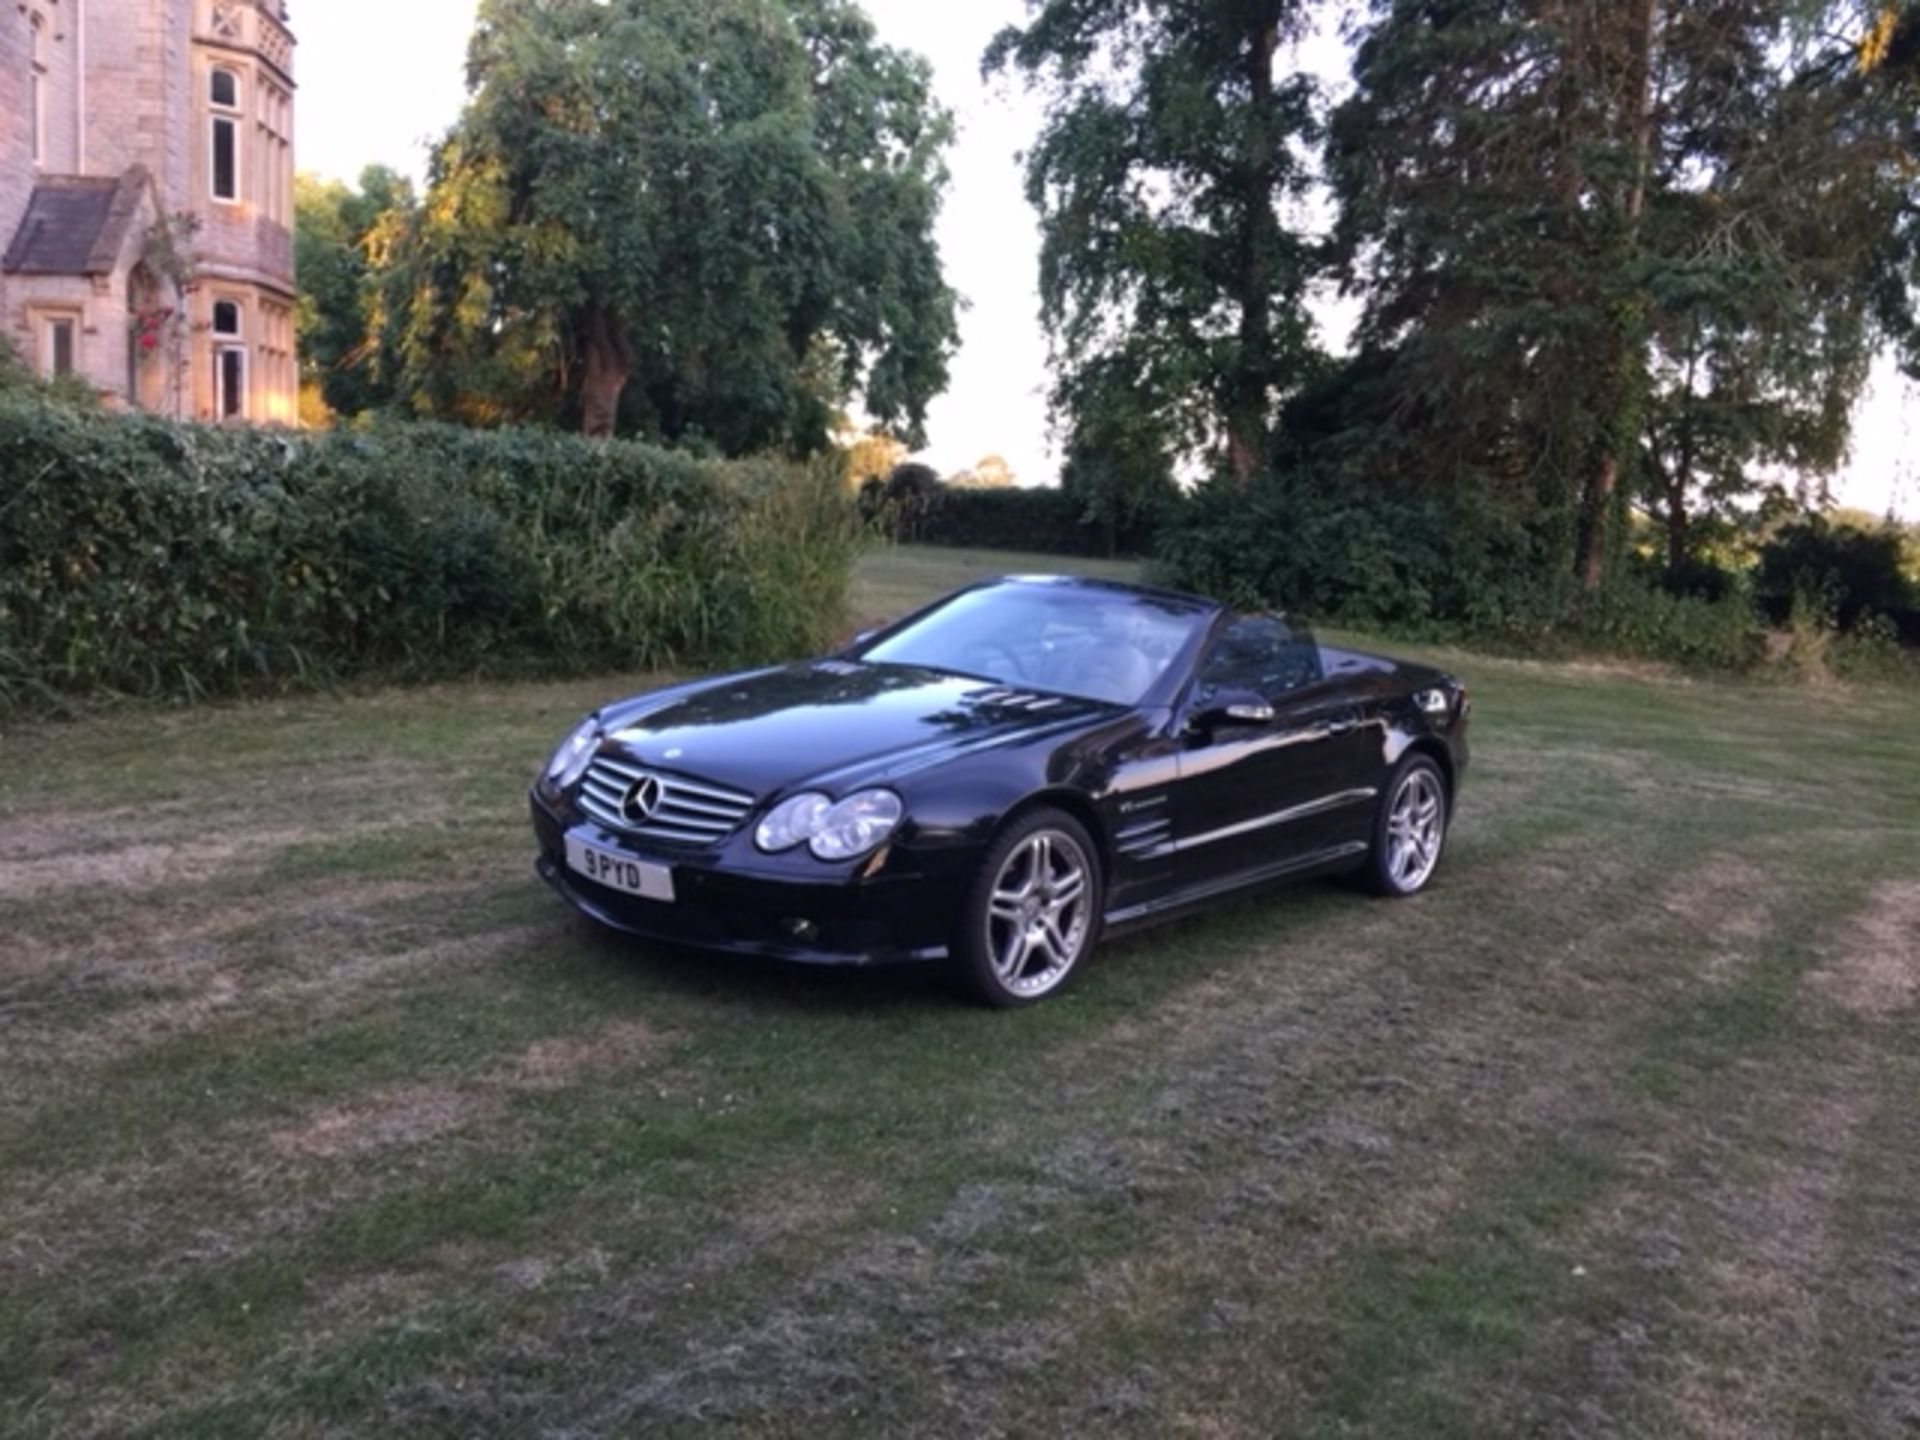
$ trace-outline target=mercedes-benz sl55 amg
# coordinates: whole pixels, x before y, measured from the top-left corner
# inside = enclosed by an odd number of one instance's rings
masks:
[[[530,795],[542,876],[581,912],[618,929],[676,944],[826,963],[944,961],[989,1003],[1020,1006],[1056,992],[1101,937],[1279,879],[1354,870],[1384,896],[1413,896],[1435,875],[1467,763],[1468,697],[1441,671],[1319,643],[1305,627],[1273,613],[1240,614],[1192,596],[1088,579],[1020,576],[973,585],[828,657],[691,682],[608,704],[580,724],[546,764]]]

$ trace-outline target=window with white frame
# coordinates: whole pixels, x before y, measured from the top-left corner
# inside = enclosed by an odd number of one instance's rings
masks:
[[[241,305],[237,301],[216,299],[212,306],[214,415],[218,420],[241,419],[247,417],[247,350],[244,340]]]
[[[29,93],[29,116],[32,162],[37,168],[45,165],[47,144],[46,104],[48,83],[47,34],[45,17],[36,11],[29,15],[30,42]]]
[[[241,82],[237,71],[218,66],[209,72],[208,99],[210,112],[209,153],[209,184],[211,197],[218,202],[236,203],[240,200],[241,134]]]

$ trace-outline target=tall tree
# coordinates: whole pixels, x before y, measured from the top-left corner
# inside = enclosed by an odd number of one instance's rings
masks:
[[[295,181],[295,253],[300,292],[295,324],[303,373],[303,406],[311,387],[329,412],[351,416],[392,402],[390,338],[381,334],[378,258],[384,258],[383,237],[409,223],[417,203],[411,182],[382,165],[363,170],[357,188],[301,173]]]
[[[1309,76],[1280,73],[1281,45],[1304,27],[1308,0],[1029,0],[1029,23],[1001,32],[983,60],[987,73],[1016,71],[1048,95],[1045,127],[1027,162],[1027,194],[1042,216],[1041,294],[1061,376],[1052,400],[1074,451],[1091,456],[1103,445],[1117,407],[1146,422],[1167,454],[1220,459],[1242,487],[1269,461],[1277,408],[1309,371],[1315,358],[1304,299],[1311,268],[1311,245],[1282,221],[1285,205],[1302,197],[1313,179],[1309,148],[1316,138],[1315,88]],[[1138,424],[1121,427],[1137,442]]]
[[[1869,298],[1886,268],[1906,181],[1890,160],[1889,110],[1820,77],[1826,58],[1799,27],[1813,8],[1824,25],[1836,9],[1795,0],[1634,0],[1602,6],[1579,0],[1377,0],[1355,61],[1356,94],[1335,116],[1332,166],[1342,201],[1342,257],[1368,304],[1361,331],[1393,414],[1440,437],[1427,454],[1485,468],[1540,519],[1551,550],[1588,590],[1599,585],[1620,533],[1618,519],[1647,465],[1666,507],[1677,568],[1696,474],[1749,485],[1762,461],[1831,465],[1844,447],[1846,416],[1880,334]]]
[[[735,453],[778,446],[803,453],[826,448],[837,415],[856,393],[869,416],[918,443],[928,401],[945,386],[956,315],[933,236],[953,126],[932,95],[926,62],[878,43],[871,23],[851,0],[483,0],[469,58],[468,109],[437,153],[421,219],[396,262],[407,277],[406,385],[416,409],[477,420],[574,417],[589,435],[629,431]]]

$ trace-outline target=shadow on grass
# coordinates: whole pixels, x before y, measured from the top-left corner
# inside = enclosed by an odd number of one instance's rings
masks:
[[[684,999],[716,999],[750,1008],[843,1015],[911,1009],[937,1009],[969,1003],[950,983],[943,963],[909,962],[881,965],[810,963],[703,950],[644,939],[605,929],[586,917],[574,916],[566,934],[579,942],[578,953],[592,962],[593,975],[558,971],[561,982],[596,990],[609,977],[630,979],[638,985],[658,987]]]
[[[572,942],[571,957],[587,963],[556,968],[555,978],[585,996],[604,992],[609,981],[630,991],[635,1000],[656,987],[679,999],[761,1011],[854,1018],[864,1014],[893,1017],[903,1014],[989,1015],[993,1011],[966,992],[945,961],[830,964],[737,955],[629,936],[569,910],[555,942]],[[1258,888],[1099,942],[1057,1003],[1074,1008],[1131,1008],[1156,998],[1184,979],[1196,979],[1226,959],[1222,952],[1292,923],[1307,923],[1339,906],[1367,907],[1375,902],[1347,877],[1332,877]],[[1117,987],[1131,987],[1130,1000]]]

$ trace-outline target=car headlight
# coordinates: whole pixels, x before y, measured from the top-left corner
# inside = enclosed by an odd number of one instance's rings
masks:
[[[807,792],[792,797],[775,807],[760,824],[756,832],[756,844],[763,852],[776,853],[791,849],[808,841],[817,830],[821,821],[834,808],[830,797],[817,793]]]
[[[849,860],[869,852],[881,845],[898,825],[905,811],[900,798],[891,791],[875,789],[855,793],[836,803],[827,796],[809,791],[783,801],[768,814],[756,831],[756,845],[765,852],[778,853],[806,843],[815,857],[825,861]]]
[[[852,859],[875,849],[894,831],[903,816],[903,806],[899,796],[888,790],[870,790],[857,793],[842,800],[828,811],[809,841],[810,850],[818,859],[832,861]]]
[[[569,788],[581,778],[590,763],[602,733],[597,717],[590,717],[574,730],[555,752],[546,768],[546,778],[550,785],[563,790]]]

